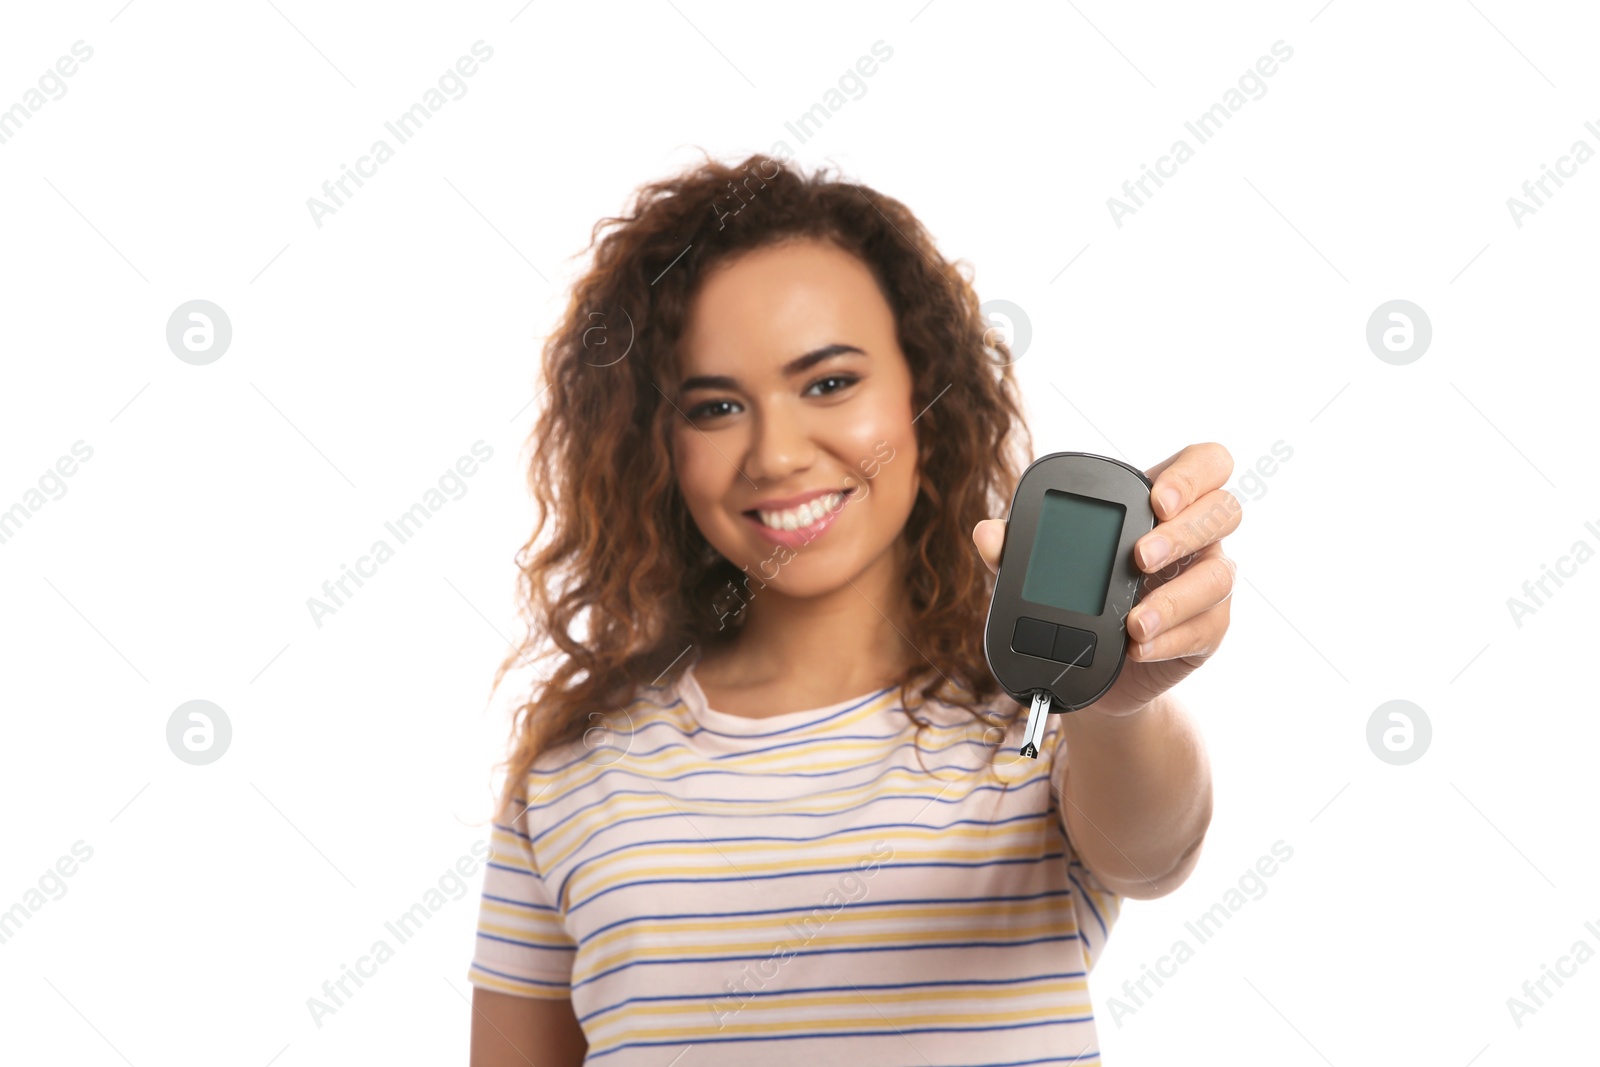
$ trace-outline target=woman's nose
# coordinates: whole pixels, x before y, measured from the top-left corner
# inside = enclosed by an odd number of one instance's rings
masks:
[[[792,474],[809,468],[815,459],[816,449],[802,413],[795,412],[785,403],[762,406],[754,421],[754,432],[745,461],[745,472],[751,479],[777,483]]]

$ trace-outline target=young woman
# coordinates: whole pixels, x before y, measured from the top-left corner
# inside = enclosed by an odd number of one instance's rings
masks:
[[[548,396],[535,432],[530,481],[542,514],[519,558],[530,631],[519,657],[551,645],[548,675],[519,711],[468,977],[475,987],[471,1062],[488,1065],[1034,1064],[1100,1061],[1087,977],[1125,898],[1154,898],[1175,890],[1193,870],[1212,810],[1208,763],[1198,730],[1168,690],[1215,652],[1227,628],[1233,567],[1218,543],[1239,521],[1228,452],[1215,443],[1190,446],[1148,471],[1159,525],[1135,546],[1148,591],[1128,622],[1133,643],[1118,682],[1092,707],[1051,717],[1039,760],[1018,756],[1025,714],[988,672],[981,636],[1012,490],[1030,455],[1005,344],[991,342],[973,288],[904,205],[873,190],[756,156],[735,167],[708,164],[641,190],[629,216],[597,225],[593,259],[544,355]]]

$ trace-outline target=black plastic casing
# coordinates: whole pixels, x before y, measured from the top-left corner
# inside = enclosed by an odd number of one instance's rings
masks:
[[[1133,554],[1134,543],[1157,524],[1150,500],[1151,481],[1141,471],[1118,460],[1083,452],[1059,452],[1039,458],[1027,468],[1020,479],[1010,509],[1004,545],[985,626],[984,646],[990,669],[1006,692],[1021,705],[1030,705],[1034,690],[1050,692],[1052,713],[1076,710],[1092,704],[1112,686],[1122,669],[1127,647],[1126,617],[1141,595],[1139,570]],[[1021,592],[1047,489],[1118,503],[1126,509],[1102,613],[1096,617],[1022,600]],[[1083,667],[1015,652],[1010,644],[1017,619],[1023,616],[1093,632],[1096,638],[1092,664]]]

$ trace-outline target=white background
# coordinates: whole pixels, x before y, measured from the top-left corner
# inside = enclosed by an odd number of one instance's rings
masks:
[[[1585,540],[1600,550],[1600,494],[1593,473],[1598,159],[1516,226],[1506,207],[1580,138],[1600,150],[1600,81],[1589,5],[1500,1],[1076,5],[711,3],[310,5],[303,0],[8,5],[0,34],[0,109],[22,100],[76,40],[95,50],[65,87],[0,146],[0,510],[23,499],[78,440],[94,450],[49,502],[0,546],[5,735],[0,910],[20,902],[75,841],[94,850],[0,950],[0,1059],[143,1065],[465,1061],[466,979],[481,873],[336,1013],[315,1024],[306,1008],[485,834],[511,693],[487,694],[514,629],[513,560],[533,510],[522,486],[537,348],[564,304],[596,219],[619,213],[635,187],[696,161],[701,149],[728,162],[784,140],[799,164],[830,163],[912,206],[951,256],[968,261],[983,299],[1026,309],[1033,341],[1019,362],[1039,451],[1101,451],[1148,467],[1190,442],[1221,441],[1236,459],[1244,516],[1232,630],[1219,656],[1181,687],[1206,734],[1216,778],[1215,821],[1195,874],[1176,894],[1128,904],[1090,982],[1108,1063],[1414,1064],[1570,1063],[1600,1004],[1600,959],[1587,963],[1518,1027],[1506,999],[1582,940],[1600,952],[1600,870],[1594,852],[1596,724],[1591,670],[1600,560],[1581,565],[1534,613],[1514,622],[1506,600]],[[494,450],[467,489],[319,628],[305,605],[480,439]],[[319,228],[305,206],[480,39],[495,51],[454,99]],[[1113,1000],[1280,840],[1294,849],[1254,898],[1152,997],[1113,1022]],[[183,701],[214,700],[231,719],[226,755],[201,767],[179,762],[166,742],[167,719]],[[1434,340],[1419,360],[1400,367],[1378,360],[1364,331],[1374,309],[1393,298],[1427,312]],[[234,339],[222,359],[195,367],[173,357],[168,315],[193,298],[227,312]],[[1419,760],[1391,766],[1367,748],[1375,707],[1406,698],[1426,710],[1432,742]],[[1202,146],[1183,130],[1281,40],[1294,50],[1265,87]],[[881,39],[894,55],[804,144],[787,128]],[[1196,152],[1119,228],[1106,207],[1183,136]],[[1293,450],[1248,492],[1239,480],[1278,441]]]

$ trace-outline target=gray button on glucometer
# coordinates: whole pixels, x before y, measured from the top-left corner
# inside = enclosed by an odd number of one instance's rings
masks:
[[[1046,659],[1051,658],[1056,635],[1057,625],[1028,617],[1018,617],[1011,642],[1011,649],[1018,653]]]
[[[1088,631],[1064,625],[1057,625],[1055,631],[1054,640],[1049,658],[1078,667],[1088,667],[1092,665],[1097,635]]]
[[[1018,653],[1084,668],[1092,666],[1096,640],[1095,633],[1078,628],[1050,623],[1034,618],[1024,616],[1017,619],[1011,642],[1011,649]]]

